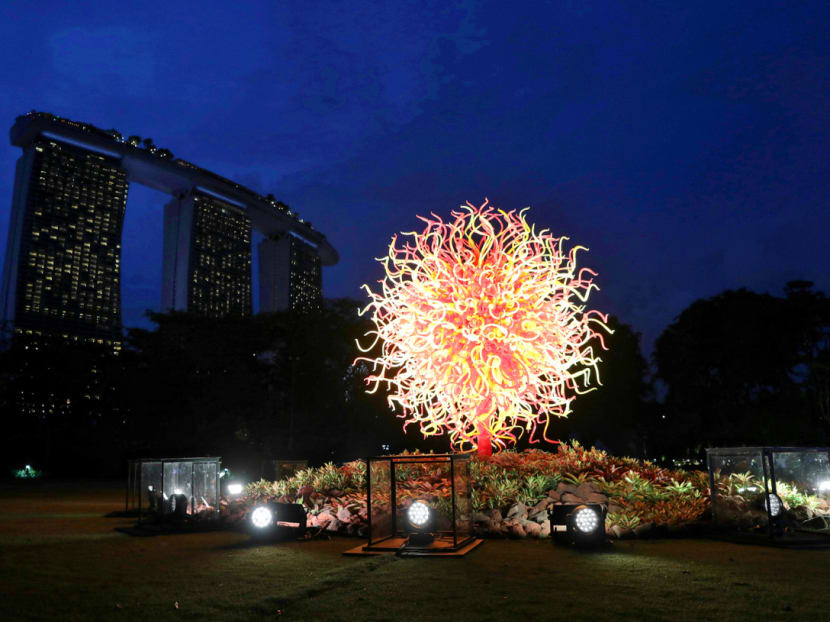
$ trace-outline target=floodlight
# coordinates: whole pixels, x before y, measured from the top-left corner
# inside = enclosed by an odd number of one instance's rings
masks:
[[[599,525],[599,518],[598,514],[593,508],[583,507],[575,510],[573,520],[575,528],[582,533],[589,534],[595,531]]]
[[[766,497],[766,508],[771,518],[777,518],[780,514],[783,507],[783,503],[778,495],[774,493],[768,493]]]
[[[830,480],[825,480],[820,482],[818,488],[820,492],[830,492]]]
[[[408,544],[412,546],[426,546],[432,543],[435,536],[431,533],[434,521],[434,512],[425,499],[416,499],[411,503],[406,512],[406,516],[407,530],[409,534]]]
[[[307,517],[305,509],[301,504],[294,504],[274,502],[269,502],[254,509],[249,516],[251,530],[254,536],[269,539],[278,539],[290,537],[297,538],[304,536],[306,528]]]
[[[407,511],[407,518],[412,527],[417,530],[421,530],[429,522],[430,516],[430,508],[425,502],[418,500],[411,504]]]
[[[172,515],[175,520],[184,520],[187,513],[188,499],[184,494],[177,493],[169,497],[169,502],[172,506],[171,509]]]
[[[572,543],[579,546],[597,545],[605,541],[605,531],[604,508],[596,506],[579,505],[567,516],[566,523],[568,536]]]
[[[262,529],[269,527],[273,524],[273,512],[266,506],[260,506],[253,510],[251,517],[251,523],[255,528]]]
[[[555,540],[578,546],[597,546],[606,542],[605,527],[605,520],[607,509],[603,504],[556,504],[548,506],[548,513],[551,525],[551,532]]]
[[[244,486],[240,483],[229,483],[227,486],[227,490],[228,494],[233,496],[238,495],[242,492]]]

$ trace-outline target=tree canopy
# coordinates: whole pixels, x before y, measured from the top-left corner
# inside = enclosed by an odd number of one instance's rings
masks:
[[[699,452],[704,446],[760,444],[817,444],[827,438],[827,420],[820,422],[819,402],[810,394],[826,390],[826,376],[822,376],[822,362],[827,360],[827,339],[830,316],[828,301],[823,293],[812,291],[812,283],[795,281],[788,284],[783,297],[756,293],[744,289],[730,290],[710,298],[694,302],[663,332],[656,342],[654,357],[657,378],[665,385],[665,399],[661,413],[663,444],[668,451]]]

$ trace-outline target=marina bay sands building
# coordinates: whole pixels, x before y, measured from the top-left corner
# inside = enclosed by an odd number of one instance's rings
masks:
[[[323,235],[279,202],[186,161],[173,158],[171,153],[137,137],[123,138],[120,133],[34,111],[18,118],[10,131],[11,143],[24,151],[17,164],[0,303],[0,320],[18,334],[111,346],[117,353],[121,345],[121,240],[129,183],[140,183],[172,196],[164,211],[162,310],[185,310],[216,318],[231,314],[244,315],[252,313],[251,239],[253,230],[266,236],[259,248],[260,310],[312,309],[321,305],[321,266],[336,264],[339,256]]]
[[[306,311],[319,309],[321,304],[322,278],[320,255],[306,242],[289,232],[271,236],[260,243],[259,248],[260,292],[260,307],[265,308],[288,308]]]
[[[172,201],[165,208],[162,309],[189,310],[215,319],[230,314],[248,315],[252,312],[251,289],[251,221],[240,208],[197,190]]]

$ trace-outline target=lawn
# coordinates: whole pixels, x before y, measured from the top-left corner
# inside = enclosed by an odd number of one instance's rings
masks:
[[[360,540],[345,538],[276,544],[252,544],[244,533],[224,532],[134,538],[114,530],[132,523],[130,519],[105,517],[106,513],[123,508],[123,490],[116,483],[16,482],[0,485],[0,617],[5,620],[212,620],[516,620],[729,620],[826,619],[828,608],[826,592],[830,566],[830,550],[793,550],[718,542],[703,539],[619,541],[603,553],[588,553],[555,546],[548,540],[490,540],[463,559],[354,558],[341,555]]]

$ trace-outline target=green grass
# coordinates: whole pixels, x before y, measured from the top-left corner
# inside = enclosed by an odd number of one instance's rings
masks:
[[[131,519],[104,517],[106,513],[123,508],[123,490],[114,486],[18,482],[0,488],[0,618],[7,620],[430,620],[598,620],[794,620],[826,618],[826,586],[830,572],[830,550],[791,550],[699,540],[621,541],[603,553],[591,553],[553,546],[549,541],[488,541],[464,559],[352,558],[340,554],[361,541],[347,538],[276,544],[254,544],[242,533],[222,532],[138,538],[114,531],[115,527],[131,525]]]

